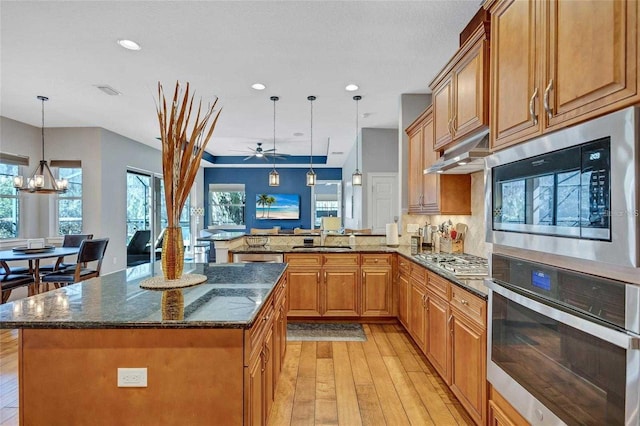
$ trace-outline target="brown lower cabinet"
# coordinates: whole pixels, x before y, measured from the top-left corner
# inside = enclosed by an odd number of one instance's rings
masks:
[[[298,253],[285,255],[285,262],[289,264],[286,274],[289,288],[288,295],[289,308],[288,313],[289,317],[343,317],[348,318],[371,317],[390,317],[395,316],[393,292],[393,254],[382,253],[378,254],[343,253],[337,254]]]
[[[488,426],[526,426],[530,425],[504,398],[504,397],[491,387],[489,397],[488,420]]]
[[[245,377],[244,424],[254,426],[266,425],[270,411],[274,401],[275,391],[282,368],[286,347],[286,293],[287,281],[284,277],[278,284],[272,296],[256,319],[253,325],[245,335]]]
[[[479,425],[486,425],[487,417],[486,346],[486,301],[478,297],[421,266],[411,263],[407,296],[408,302],[407,322],[404,326],[430,362],[448,385],[471,417]],[[399,279],[399,294],[402,294],[403,280]],[[399,306],[398,313],[403,311]]]

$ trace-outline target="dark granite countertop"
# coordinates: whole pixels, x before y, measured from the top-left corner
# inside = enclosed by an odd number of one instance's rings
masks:
[[[285,271],[286,264],[247,263],[239,264],[185,264],[185,273],[189,272],[207,275],[208,279],[205,283],[181,290],[184,300],[184,320],[163,320],[162,291],[144,290],[139,287],[140,281],[153,275],[161,275],[159,263],[142,265],[9,303],[0,306],[0,328],[190,328],[246,328],[250,327],[263,304]]]
[[[340,253],[395,253],[397,248],[380,245],[358,245],[352,249],[348,245],[340,246],[318,246],[306,247],[286,245],[269,245],[258,247],[244,245],[236,248],[229,249],[229,252],[234,254],[245,253],[318,253],[329,253],[333,252]]]
[[[212,235],[199,237],[198,236],[197,241],[229,241],[246,236],[245,232],[228,232],[224,231],[222,232],[218,232],[210,234]]]
[[[315,252],[320,253],[397,253],[410,260],[424,267],[461,287],[486,300],[488,297],[488,289],[484,284],[484,277],[457,277],[446,270],[440,267],[435,263],[418,258],[411,254],[411,246],[390,247],[385,245],[367,245],[363,244],[351,249],[347,246],[341,248],[321,247],[298,248],[294,249],[292,246],[282,245],[267,245],[263,247],[252,247],[245,245],[229,250],[232,253],[311,253]]]
[[[438,266],[436,263],[424,260],[413,255],[411,253],[410,247],[403,247],[402,249],[397,251],[402,256],[424,267],[468,291],[486,300],[488,299],[488,289],[484,283],[484,277],[458,277],[446,270]]]

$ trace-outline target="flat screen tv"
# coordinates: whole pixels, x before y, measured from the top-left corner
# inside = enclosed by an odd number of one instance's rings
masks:
[[[256,197],[256,219],[261,220],[271,220],[276,219],[280,220],[285,219],[300,219],[300,196],[296,194],[258,194]]]

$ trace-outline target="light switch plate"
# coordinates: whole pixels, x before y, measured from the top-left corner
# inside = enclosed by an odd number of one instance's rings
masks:
[[[147,368],[117,368],[117,381],[118,387],[147,387]]]
[[[407,224],[407,232],[410,233],[417,233],[419,228],[419,224]]]

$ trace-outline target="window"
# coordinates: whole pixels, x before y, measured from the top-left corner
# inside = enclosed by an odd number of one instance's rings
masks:
[[[234,229],[245,228],[245,204],[246,200],[244,184],[210,184],[209,189],[210,225],[216,228],[227,229]]]
[[[7,164],[0,161],[0,239],[4,239],[17,238],[19,234],[19,202],[18,193],[13,186],[13,176],[19,175],[19,165]]]
[[[68,183],[68,188],[66,193],[59,194],[57,202],[58,202],[58,234],[61,235],[82,233],[83,226],[82,217],[82,167],[58,167],[58,179],[67,179]]]

